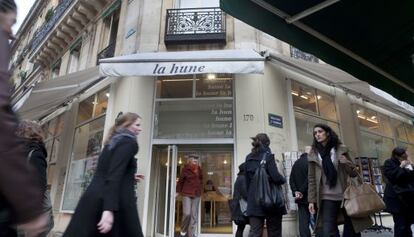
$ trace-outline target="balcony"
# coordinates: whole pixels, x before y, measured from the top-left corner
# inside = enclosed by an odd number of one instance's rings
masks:
[[[191,8],[186,9],[167,9],[165,37],[164,41],[166,45],[177,44],[202,43],[226,43],[225,14],[218,8]]]
[[[97,54],[97,65],[99,65],[99,61],[100,59],[109,58],[114,56],[115,50],[116,42],[111,43],[108,47],[107,47]]]
[[[30,52],[30,62],[39,64],[43,67],[48,67],[54,62],[75,42],[80,38],[85,31],[85,27],[97,17],[102,12],[112,4],[115,0],[62,0],[56,8],[48,21],[44,23],[34,35],[32,40],[29,44]]]

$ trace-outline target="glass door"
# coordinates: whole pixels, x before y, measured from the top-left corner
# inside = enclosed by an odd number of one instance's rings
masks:
[[[174,237],[174,228],[172,228],[174,220],[171,211],[175,209],[175,198],[170,198],[175,196],[175,187],[177,147],[174,145],[167,145],[169,146],[154,147],[153,154],[155,165],[155,193],[155,237]]]
[[[179,236],[183,217],[182,195],[176,195],[176,185],[180,178],[181,173],[187,162],[189,155],[195,155],[199,157],[199,164],[201,168],[203,177],[202,192],[198,209],[198,217],[196,229],[197,237],[223,236],[231,236],[233,231],[227,201],[231,198],[232,192],[232,177],[233,145],[166,145],[162,146],[154,146],[153,150],[155,186],[155,237]]]

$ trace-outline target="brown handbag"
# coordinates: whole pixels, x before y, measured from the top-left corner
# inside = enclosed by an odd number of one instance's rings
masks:
[[[375,191],[374,187],[370,184],[363,182],[361,177],[358,175],[356,184],[354,180],[349,179],[347,188],[344,193],[344,207],[348,216],[358,218],[363,217],[367,217],[384,209],[385,209],[385,204],[379,194]]]

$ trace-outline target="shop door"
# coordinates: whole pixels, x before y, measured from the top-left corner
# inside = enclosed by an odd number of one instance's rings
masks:
[[[227,201],[231,197],[232,191],[232,165],[233,155],[232,146],[223,146],[217,145],[213,146],[203,145],[191,146],[179,145],[169,145],[165,146],[154,146],[153,151],[155,166],[156,185],[155,214],[155,237],[171,237],[178,236],[181,229],[182,217],[182,195],[176,195],[176,185],[181,173],[181,171],[186,162],[188,155],[195,154],[200,157],[199,160],[203,175],[203,181],[202,194],[198,210],[198,223],[196,232],[198,237],[227,236],[232,236],[233,229],[230,217]]]

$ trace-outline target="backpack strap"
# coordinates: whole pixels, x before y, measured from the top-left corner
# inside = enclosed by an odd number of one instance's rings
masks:
[[[266,159],[267,155],[266,151],[262,156],[262,158],[260,164],[261,166],[262,164],[265,165],[266,163]]]

